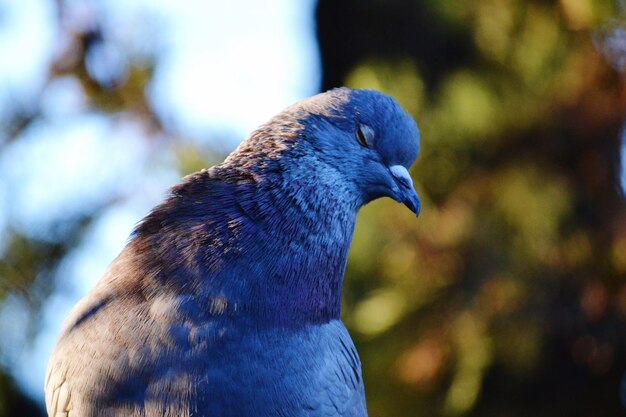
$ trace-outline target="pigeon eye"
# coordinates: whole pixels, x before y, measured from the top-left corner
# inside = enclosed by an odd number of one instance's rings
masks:
[[[364,147],[372,147],[374,142],[374,131],[369,126],[362,124],[357,124],[356,131],[356,138],[360,145]]]

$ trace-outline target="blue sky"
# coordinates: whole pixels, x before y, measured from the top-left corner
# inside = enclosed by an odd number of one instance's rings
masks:
[[[19,139],[6,147],[0,157],[0,240],[8,225],[31,237],[49,238],[50,228],[55,222],[102,204],[113,194],[123,197],[101,215],[89,229],[80,246],[63,261],[59,271],[59,289],[44,306],[42,327],[33,343],[26,343],[21,332],[24,306],[18,297],[10,298],[0,312],[0,332],[6,336],[2,361],[13,370],[20,384],[36,399],[42,400],[45,367],[63,320],[74,303],[91,288],[123,246],[132,227],[164,194],[168,186],[180,179],[173,151],[166,138],[147,138],[149,132],[129,114],[106,114],[95,112],[89,106],[79,83],[70,77],[63,77],[46,84],[48,63],[56,58],[68,40],[66,32],[57,27],[55,2],[50,0],[0,0],[0,58],[0,76],[0,127],[13,105],[27,106],[39,103],[44,117],[25,131]],[[170,130],[192,141],[211,142],[211,146],[223,152],[231,151],[250,131],[287,105],[318,91],[320,73],[314,25],[314,1],[275,0],[262,2],[250,0],[214,1],[137,0],[130,2],[123,0],[82,1],[68,0],[63,21],[67,28],[81,29],[97,16],[107,37],[107,46],[91,64],[95,73],[100,68],[123,71],[126,57],[155,54],[159,58],[153,79],[146,92],[154,108]]]

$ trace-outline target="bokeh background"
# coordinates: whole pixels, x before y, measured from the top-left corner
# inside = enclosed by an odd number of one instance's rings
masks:
[[[393,95],[416,119],[422,131],[422,153],[412,173],[424,205],[419,220],[393,201],[379,200],[364,208],[359,216],[345,280],[343,317],[361,354],[370,416],[623,416],[626,362],[626,225],[624,127],[626,116],[626,3],[622,0],[389,0],[215,1],[133,0],[0,0],[0,416],[42,416],[44,367],[68,309],[92,286],[122,247],[132,227],[181,176],[221,161],[250,131],[293,101],[339,85],[377,89]]]

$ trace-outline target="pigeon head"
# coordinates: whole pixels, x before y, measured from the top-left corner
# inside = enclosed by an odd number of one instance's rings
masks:
[[[421,207],[408,170],[418,155],[420,135],[415,122],[392,97],[373,90],[360,90],[344,88],[339,88],[312,97],[297,103],[284,111],[282,115],[295,115],[303,127],[299,134],[313,148],[320,167],[325,167],[325,174],[335,176],[344,188],[352,190],[357,202],[357,208],[375,199],[386,196],[404,204],[418,216]]]

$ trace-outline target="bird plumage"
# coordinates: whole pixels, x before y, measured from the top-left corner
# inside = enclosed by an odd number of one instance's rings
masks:
[[[417,212],[420,207],[407,171],[417,155],[420,137],[414,122],[393,99],[378,92],[341,88],[295,103],[255,131],[221,164],[186,177],[136,226],[127,245],[93,290],[76,305],[66,322],[49,364],[46,382],[46,404],[50,416],[349,416],[367,416],[359,357],[340,318],[341,286],[357,211],[361,206],[378,197],[390,196]],[[372,144],[362,144],[354,137],[362,125],[372,137]]]

